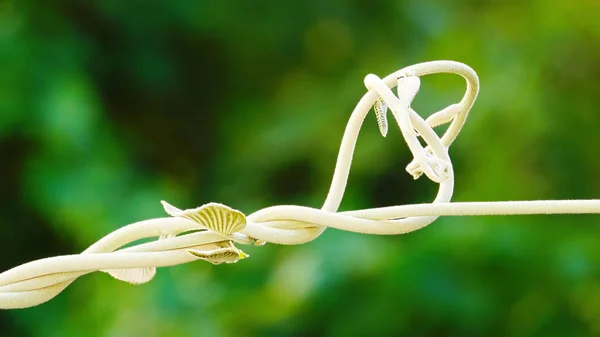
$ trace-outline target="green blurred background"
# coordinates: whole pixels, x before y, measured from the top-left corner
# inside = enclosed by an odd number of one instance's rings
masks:
[[[436,59],[451,59],[467,63],[479,73],[482,91],[466,125],[451,150],[456,176],[455,201],[474,201],[600,197],[599,113],[600,97],[600,2],[596,0],[505,2],[453,1],[198,1],[0,1],[0,208],[0,271],[35,259],[79,252],[109,232],[134,221],[165,215],[159,202],[162,198],[184,209],[214,200],[249,213],[270,205],[291,203],[320,207],[327,192],[343,130],[352,109],[365,91],[362,80],[368,72],[383,76],[409,64]],[[0,312],[0,336],[600,336],[600,217],[591,215],[570,216],[466,217],[442,218],[423,230],[404,236],[372,236],[329,230],[317,240],[302,246],[246,247],[251,258],[234,265],[213,266],[202,262],[160,269],[152,283],[135,287],[98,273],[83,277],[50,302],[34,308]],[[430,201],[437,186],[423,178],[415,182],[403,169],[412,158],[395,127],[385,139],[380,136],[371,113],[361,133],[342,210]],[[414,107],[425,116],[461,99],[465,82],[456,75],[425,76]]]

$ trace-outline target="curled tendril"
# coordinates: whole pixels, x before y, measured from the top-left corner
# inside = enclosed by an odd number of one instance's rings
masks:
[[[327,227],[367,234],[404,234],[423,228],[441,216],[480,215],[600,213],[600,200],[526,201],[450,203],[454,185],[454,173],[448,150],[460,131],[478,94],[479,82],[476,73],[469,67],[459,62],[447,61],[433,61],[406,67],[381,79],[375,75],[367,75],[364,81],[368,91],[360,100],[351,115],[343,137],[331,185],[326,199],[321,209],[293,205],[267,207],[247,216],[225,205],[210,203],[200,207],[181,211],[163,201],[164,210],[173,217],[152,219],[130,224],[107,235],[80,254],[53,257],[24,264],[0,274],[0,309],[21,308],[38,305],[55,297],[78,277],[96,271],[104,271],[117,279],[136,284],[150,282],[158,268],[202,260],[215,264],[232,263],[247,257],[235,244],[301,244],[316,239]],[[395,206],[343,212],[337,212],[345,190],[356,141],[365,117],[372,107],[375,111],[379,128],[384,137],[388,131],[387,111],[391,111],[414,158],[405,169],[416,179],[423,175],[439,185],[437,196],[431,203]],[[461,75],[466,80],[466,91],[460,102],[449,106],[433,114],[425,120],[411,108],[411,104],[420,87],[420,77],[436,73],[451,73]],[[432,128],[445,123],[451,124],[441,138]],[[122,247],[137,240],[158,237],[156,241],[140,244],[126,248]],[[422,147],[419,137],[428,145]],[[397,85],[397,95],[391,90]]]

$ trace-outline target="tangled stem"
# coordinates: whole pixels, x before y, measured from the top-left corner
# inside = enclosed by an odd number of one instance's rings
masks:
[[[181,264],[201,259],[214,263],[233,263],[247,256],[235,247],[234,243],[260,245],[267,242],[292,245],[305,243],[316,239],[328,227],[360,233],[387,235],[408,233],[422,228],[443,216],[600,213],[600,200],[559,200],[450,203],[454,185],[454,173],[448,149],[460,131],[478,94],[479,82],[476,73],[469,67],[461,63],[450,61],[433,61],[406,67],[381,79],[374,75],[369,75],[364,79],[368,91],[357,104],[345,129],[331,185],[326,199],[321,209],[291,205],[274,206],[262,209],[244,218],[243,214],[223,205],[212,203],[196,209],[182,211],[164,203],[165,210],[174,217],[145,220],[125,226],[107,235],[80,254],[52,257],[23,264],[0,274],[0,308],[6,309],[31,307],[45,302],[56,296],[77,278],[94,271],[104,271],[118,279],[137,284],[148,282],[154,276],[155,268]],[[387,135],[386,111],[390,109],[414,158],[406,170],[416,178],[423,174],[440,186],[433,203],[395,206],[343,212],[337,212],[344,193],[359,131],[367,114],[375,104],[381,134]],[[437,112],[425,120],[409,106],[418,90],[421,76],[435,73],[451,73],[461,75],[466,80],[466,91],[461,101]],[[450,122],[450,126],[441,138],[434,132],[433,127]],[[140,239],[155,237],[159,240],[124,248],[120,248]],[[423,147],[417,137],[422,137],[427,146]],[[398,85],[398,95],[391,92]]]

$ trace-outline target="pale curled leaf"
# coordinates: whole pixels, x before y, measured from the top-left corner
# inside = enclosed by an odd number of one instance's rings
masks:
[[[235,263],[239,260],[250,256],[234,246],[231,241],[222,243],[220,248],[213,249],[209,250],[189,249],[188,250],[189,253],[201,259],[205,260],[214,264],[229,263]]]
[[[378,125],[380,131],[383,137],[386,137],[388,130],[387,114],[388,106],[386,102],[380,97],[376,101],[373,106],[375,112]]]
[[[400,100],[405,107],[410,107],[420,88],[420,78],[416,76],[400,76],[397,81],[398,96]]]
[[[101,270],[112,276],[113,278],[133,284],[141,284],[146,283],[153,279],[156,273],[156,268],[131,268],[129,269],[119,269]]]
[[[166,212],[170,215],[176,217],[182,217],[193,221],[208,229],[223,235],[229,235],[244,229],[246,225],[246,220],[245,215],[241,212],[219,203],[209,203],[193,209],[181,210],[171,205],[164,201],[161,201]]]
[[[171,205],[165,201],[163,200],[161,200],[161,204],[162,204],[164,209],[166,213],[174,217],[180,216],[180,215],[184,213],[185,212]]]
[[[132,284],[142,284],[151,281],[156,274],[156,268],[151,267],[149,268],[134,268],[118,269],[114,269],[100,270],[103,272],[107,273],[114,278]],[[158,240],[162,240],[167,236],[161,235]]]

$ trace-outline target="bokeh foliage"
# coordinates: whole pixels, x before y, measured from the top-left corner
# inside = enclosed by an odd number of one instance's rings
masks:
[[[454,59],[471,65],[480,75],[482,91],[464,130],[450,150],[458,180],[454,200],[469,201],[600,197],[599,115],[600,95],[600,3],[596,0],[567,1],[549,0],[491,2],[426,0],[396,1],[119,1],[0,1],[0,107],[1,271],[46,256],[79,252],[111,230],[137,220],[164,215],[158,200],[164,199],[184,209],[217,200],[248,213],[269,205],[293,203],[319,207],[328,189],[341,136],[351,110],[365,90],[361,80],[370,72],[383,76],[406,65],[434,59]],[[248,249],[251,258],[234,265],[216,267],[203,262],[159,270],[156,279],[144,286],[126,285],[100,273],[83,277],[52,301],[31,309],[0,312],[0,336],[218,336],[587,336],[600,334],[600,217],[583,216],[545,216],[442,218],[423,230],[404,236],[376,237],[330,230],[314,242],[300,246],[268,246]],[[385,140],[379,136],[373,116],[369,116],[361,134],[342,210],[429,201],[436,187],[424,179],[414,182],[403,169],[411,159],[396,129]],[[464,81],[447,75],[424,78],[415,109],[426,115],[460,99]]]

